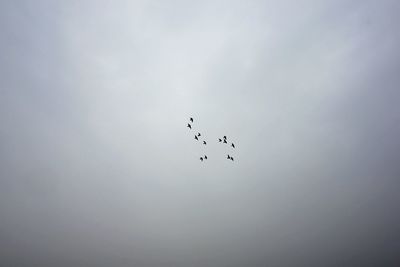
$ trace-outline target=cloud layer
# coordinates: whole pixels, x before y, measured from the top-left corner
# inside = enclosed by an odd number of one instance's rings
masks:
[[[58,1],[7,1],[0,4],[0,218],[0,264],[10,266],[306,266],[395,266],[398,261],[400,222],[397,205],[399,201],[400,113],[398,102],[400,98],[400,63],[399,5],[397,1],[286,1]],[[234,164],[226,159],[227,149],[220,146],[216,139],[225,134],[236,143]],[[194,131],[200,131],[208,141],[208,146],[198,146],[186,126],[189,116],[195,117]],[[210,157],[203,164],[197,159],[205,153]]]

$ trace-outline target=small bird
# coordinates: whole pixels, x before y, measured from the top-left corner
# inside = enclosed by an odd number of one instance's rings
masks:
[[[203,161],[203,157],[200,157],[200,160]]]
[[[191,125],[188,123],[187,127],[191,129]]]
[[[227,158],[227,159],[231,159],[230,155],[228,153]]]
[[[205,154],[204,159],[208,160],[207,159],[207,156]]]
[[[227,143],[226,139],[224,139],[223,143]]]
[[[206,141],[203,141],[203,144],[206,145],[207,144]]]
[[[227,139],[227,137],[225,136],[222,138]]]
[[[196,134],[194,138],[197,140],[198,140],[198,136],[197,138]]]
[[[230,157],[231,160],[234,161],[233,157]]]
[[[219,142],[222,142],[222,139],[219,138]]]
[[[191,116],[190,121],[193,122],[193,118]]]
[[[199,132],[197,136],[199,136],[200,138],[201,134]]]
[[[235,148],[235,146],[232,142],[231,146],[234,148]]]

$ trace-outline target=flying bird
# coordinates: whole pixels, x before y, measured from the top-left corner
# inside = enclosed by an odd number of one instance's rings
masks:
[[[189,123],[187,123],[187,129],[188,127],[191,131],[192,129],[192,125],[194,122],[194,121],[193,117],[189,117]],[[221,143],[228,144],[227,140],[227,136],[223,136],[222,138],[218,138],[218,141]],[[201,134],[199,131],[198,133],[194,135],[194,139],[198,141],[200,141],[200,138]],[[203,161],[208,159],[207,155],[205,155],[199,158],[203,163]],[[228,154],[227,157],[228,160],[234,161],[234,158]],[[231,143],[231,147],[234,148],[235,148],[235,144],[233,143]],[[202,144],[207,145],[207,143],[204,139]],[[203,136],[202,138],[204,138]],[[196,129],[197,131],[197,128]]]

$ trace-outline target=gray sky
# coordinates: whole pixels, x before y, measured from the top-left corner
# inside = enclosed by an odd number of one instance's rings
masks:
[[[400,218],[398,211],[400,180],[400,60],[399,1],[377,1],[311,0],[305,1],[1,1],[0,9],[0,266],[133,266],[137,267],[306,266],[398,266],[400,243]],[[189,116],[195,117],[194,131],[200,131],[208,142],[207,146],[198,145],[186,126]],[[217,138],[225,134],[238,145],[234,151],[218,144]],[[205,152],[210,158],[202,164],[199,159]],[[234,155],[235,163],[225,159],[228,152]]]

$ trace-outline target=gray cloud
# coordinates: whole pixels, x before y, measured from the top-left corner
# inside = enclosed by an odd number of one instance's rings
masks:
[[[11,1],[0,4],[0,158],[0,266],[291,266],[396,266],[398,259],[400,223],[397,208],[400,171],[397,161],[400,157],[399,56],[400,37],[397,29],[399,5],[396,1],[206,1],[195,3],[184,1],[82,1],[54,3],[50,1]],[[237,144],[234,163],[225,160],[227,150],[217,144],[217,137],[226,135]],[[198,146],[185,126],[189,116],[195,117],[194,131],[201,131],[208,142],[207,148]],[[209,158],[205,165],[197,159],[206,152]]]

